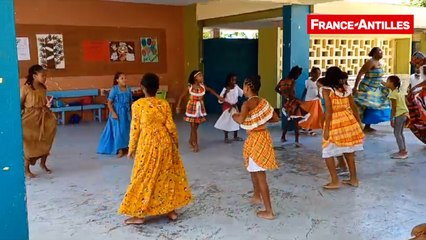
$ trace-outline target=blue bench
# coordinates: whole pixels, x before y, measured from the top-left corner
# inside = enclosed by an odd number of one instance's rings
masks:
[[[81,111],[92,110],[93,115],[95,120],[102,122],[102,111],[105,107],[105,104],[100,104],[92,103],[92,104],[77,106],[67,106],[61,107],[51,108],[52,112],[56,113],[61,114],[61,117],[57,119],[59,124],[65,124],[65,113],[73,111]],[[50,91],[46,94],[49,96],[59,100],[65,98],[69,99],[74,98],[91,97],[93,103],[95,97],[99,96],[99,89],[85,89],[83,90],[76,90],[54,91]]]

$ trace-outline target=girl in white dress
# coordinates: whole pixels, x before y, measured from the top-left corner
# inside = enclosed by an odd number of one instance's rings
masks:
[[[223,112],[217,121],[214,127],[225,132],[225,143],[231,143],[228,137],[228,132],[234,132],[234,141],[242,141],[243,139],[238,136],[238,132],[240,128],[238,123],[233,120],[232,115],[239,112],[237,104],[239,97],[243,97],[243,91],[237,84],[237,76],[231,72],[227,77],[226,84],[222,91],[220,95],[223,99],[222,102],[219,98],[219,103],[222,104],[222,108]]]

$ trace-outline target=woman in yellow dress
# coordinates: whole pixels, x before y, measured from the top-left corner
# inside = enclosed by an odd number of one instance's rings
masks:
[[[173,220],[177,219],[177,214],[175,210],[188,204],[192,201],[192,196],[181,157],[178,148],[178,137],[176,127],[173,121],[170,106],[168,102],[162,99],[154,98],[159,87],[159,80],[158,76],[152,73],[148,73],[143,76],[141,83],[143,91],[146,97],[139,100],[132,105],[132,116],[128,157],[134,158],[134,165],[129,186],[119,209],[120,214],[131,216],[125,223],[134,225],[143,224],[146,216],[162,215],[165,214],[169,219]]]

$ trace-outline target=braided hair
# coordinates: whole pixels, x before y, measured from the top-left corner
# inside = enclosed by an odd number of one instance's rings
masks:
[[[245,85],[246,85],[254,92],[252,93],[258,94],[261,86],[261,78],[258,74],[257,76],[252,76],[245,79],[244,84]]]
[[[27,77],[26,78],[25,85],[31,86],[30,87],[34,90],[35,90],[34,85],[34,75],[38,75],[36,74],[43,72],[45,69],[40,65],[34,65],[29,68]],[[43,84],[41,85],[45,88],[47,87]]]

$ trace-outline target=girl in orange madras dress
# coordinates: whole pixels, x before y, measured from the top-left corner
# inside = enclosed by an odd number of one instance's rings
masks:
[[[189,100],[187,104],[184,120],[185,121],[191,124],[191,132],[189,142],[192,152],[199,152],[198,135],[198,128],[200,124],[206,121],[205,115],[207,115],[206,110],[204,104],[204,96],[207,90],[214,95],[223,102],[223,98],[218,95],[213,89],[209,88],[204,85],[204,78],[202,72],[195,69],[189,76],[188,82],[189,86],[188,90],[183,93],[180,97],[177,106],[176,112],[180,113],[181,108],[180,108],[182,100],[189,95]]]
[[[175,210],[184,206],[191,202],[192,198],[191,190],[187,179],[183,162],[179,153],[177,129],[173,121],[169,102],[155,97],[159,86],[159,79],[157,75],[150,73],[146,73],[141,82],[142,88],[146,97],[135,102],[132,106],[132,116],[128,156],[135,159],[130,183],[118,212],[131,217],[124,222],[132,225],[143,224],[146,216],[161,215],[166,215],[169,219],[174,220],[178,217]]]
[[[240,123],[242,128],[247,130],[247,138],[244,145],[243,155],[246,169],[251,173],[254,191],[252,202],[256,204],[264,204],[265,209],[256,213],[258,217],[271,220],[275,217],[272,207],[266,175],[266,170],[274,170],[278,168],[273,147],[272,139],[269,132],[266,127],[266,123],[271,122],[278,122],[280,119],[270,104],[264,99],[257,96],[261,86],[260,77],[252,77],[245,80],[243,90],[245,95],[248,99],[242,106],[241,112],[233,115],[233,119],[238,123]]]
[[[343,183],[357,188],[359,184],[356,171],[355,158],[354,152],[363,150],[364,135],[361,126],[361,122],[357,107],[352,96],[351,88],[346,83],[345,74],[337,67],[330,67],[326,72],[324,85],[321,89],[322,95],[324,97],[326,108],[324,128],[323,130],[322,157],[324,158],[331,177],[331,182],[323,186],[326,189],[336,189],[340,188],[340,184],[337,173],[334,158],[343,155],[346,159],[350,175],[350,180],[343,180]]]

